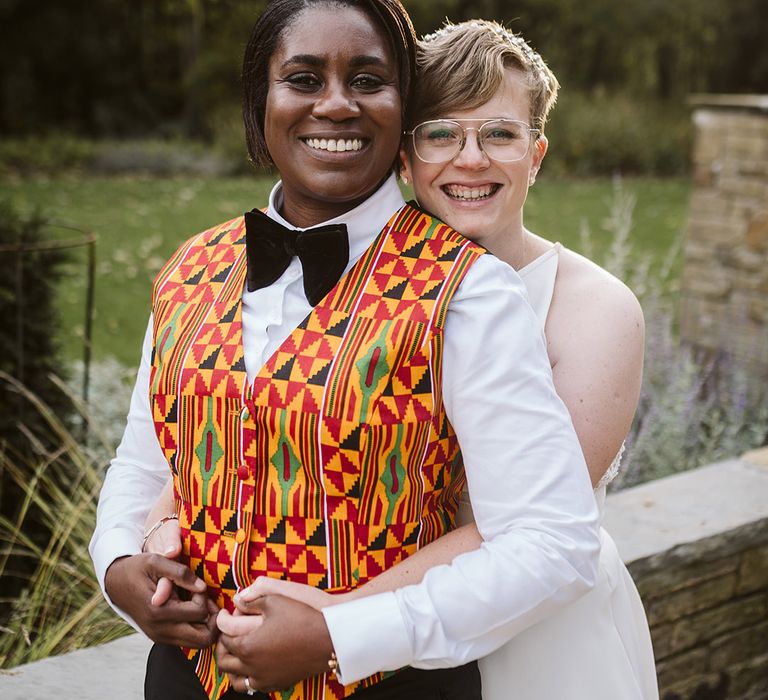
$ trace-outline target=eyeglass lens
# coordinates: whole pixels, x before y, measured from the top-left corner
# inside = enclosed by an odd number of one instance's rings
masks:
[[[423,123],[416,127],[413,133],[415,151],[422,160],[433,163],[446,162],[457,156],[463,145],[467,132],[476,131],[483,151],[491,158],[504,162],[510,162],[522,159],[527,154],[531,138],[529,127],[525,123],[511,120],[501,120],[486,122],[478,129],[471,127],[466,128],[456,122],[435,120]]]

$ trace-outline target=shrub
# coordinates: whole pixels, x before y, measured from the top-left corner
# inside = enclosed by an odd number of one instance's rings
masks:
[[[93,158],[96,147],[95,141],[67,134],[53,135],[0,140],[0,175],[39,173],[51,174],[84,168]]]
[[[236,134],[233,126],[233,134],[223,147],[212,148],[203,142],[178,139],[94,140],[62,134],[0,140],[0,176],[57,175],[63,173],[84,171],[102,175],[137,173],[164,176],[179,174],[193,174],[207,177],[227,175],[247,166],[244,143],[241,138],[239,161],[236,156]]]
[[[652,174],[665,176],[684,174],[688,168],[692,128],[690,115],[683,105],[674,105],[617,95],[570,93],[564,90],[552,115],[552,119],[546,130],[550,145],[545,167],[554,174],[577,176],[615,174]]]
[[[52,411],[64,416],[66,403],[47,378],[50,372],[64,373],[57,341],[59,324],[55,306],[56,289],[67,255],[60,249],[46,249],[45,222],[37,213],[22,219],[7,202],[0,202],[0,296],[0,345],[4,350],[0,355],[0,370],[15,378],[28,390],[48,401]],[[11,383],[1,383],[0,388],[0,455],[22,464],[33,449],[49,449],[53,444],[49,431],[37,412],[33,411]],[[19,506],[20,489],[0,465],[0,515],[13,518]],[[35,522],[35,517],[30,517],[28,535],[42,539],[46,536],[46,529]],[[7,591],[9,581],[5,578],[0,586],[0,591]]]

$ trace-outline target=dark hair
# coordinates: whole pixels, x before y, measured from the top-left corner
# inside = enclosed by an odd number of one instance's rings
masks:
[[[277,49],[285,31],[303,10],[316,5],[325,4],[359,8],[371,17],[385,32],[397,67],[402,106],[402,120],[406,123],[415,76],[416,37],[409,16],[399,0],[271,0],[254,26],[244,54],[242,76],[243,102],[243,114],[248,155],[253,164],[264,166],[271,165],[272,161],[265,140],[264,129],[267,93],[269,88],[269,62]]]

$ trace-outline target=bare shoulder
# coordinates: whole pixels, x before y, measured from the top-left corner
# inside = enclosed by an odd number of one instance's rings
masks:
[[[567,249],[561,251],[554,296],[547,323],[547,335],[553,342],[553,350],[563,349],[563,342],[569,345],[585,343],[594,348],[598,344],[605,344],[614,351],[619,350],[640,352],[644,342],[644,318],[638,299],[629,287],[616,277],[587,258]]]
[[[586,312],[588,316],[603,317],[607,314],[610,319],[621,322],[630,326],[643,325],[643,316],[640,304],[635,294],[625,283],[603,268],[585,257],[567,249],[561,251],[556,288],[557,301],[567,313],[577,313],[579,317]]]

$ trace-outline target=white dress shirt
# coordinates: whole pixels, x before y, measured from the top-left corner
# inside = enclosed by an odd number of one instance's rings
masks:
[[[451,564],[430,569],[420,584],[331,607],[323,611],[339,662],[341,681],[348,684],[378,671],[410,665],[423,668],[455,666],[490,653],[520,631],[587,591],[594,581],[599,544],[598,515],[585,462],[566,409],[554,389],[541,326],[527,302],[523,282],[512,268],[490,255],[483,255],[470,269],[451,301],[445,321],[442,383],[445,408],[461,446],[476,523],[485,542],[480,549],[457,556]],[[116,558],[140,552],[145,519],[170,472],[156,437],[150,409],[149,386],[152,323],[150,319],[124,437],[108,470],[99,500],[97,526],[89,548],[102,589],[106,570]],[[301,264],[295,257],[281,278],[270,287],[243,294],[243,338],[247,376],[251,382],[263,364],[312,309],[304,296]],[[393,175],[364,204],[328,223],[346,222],[350,236],[349,270],[404,201]],[[267,215],[295,229],[279,215],[282,193],[278,182],[271,194]]]

